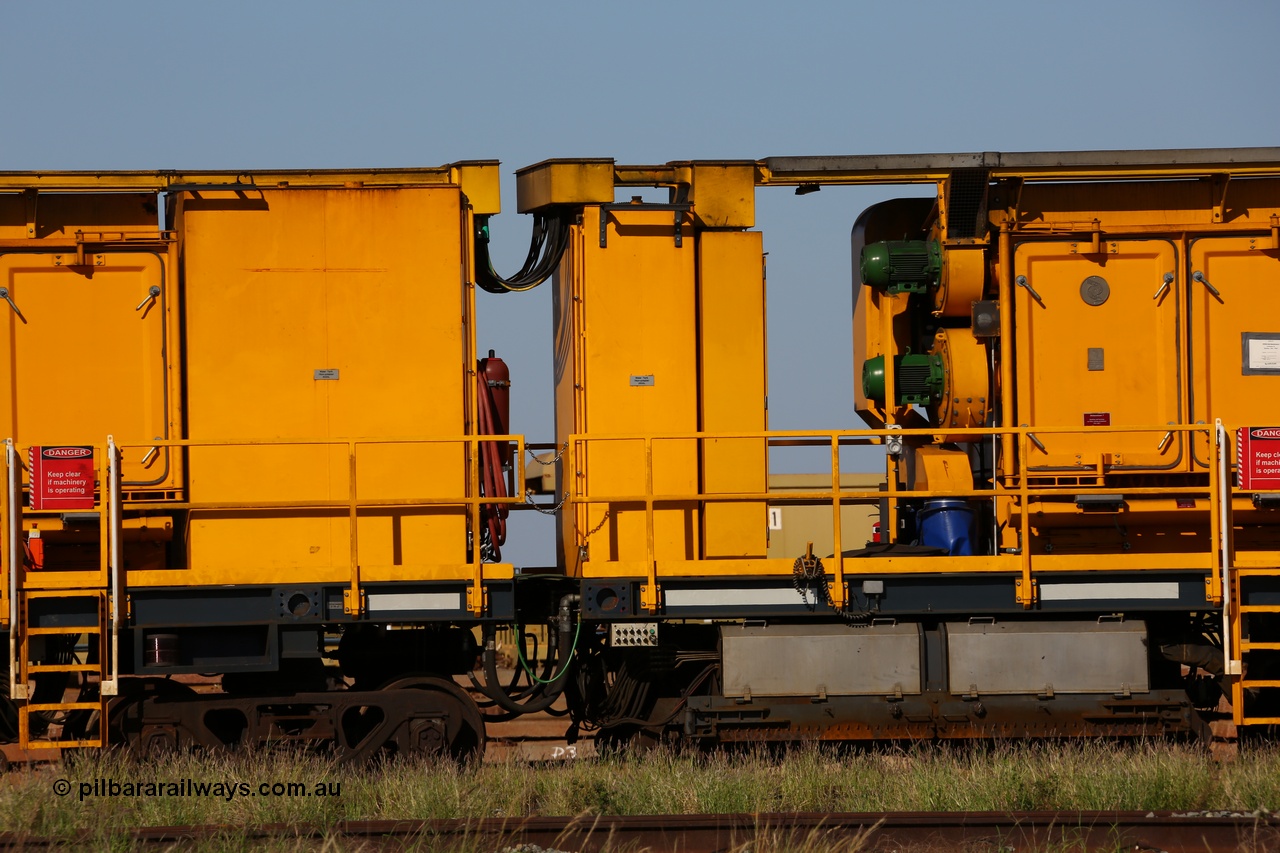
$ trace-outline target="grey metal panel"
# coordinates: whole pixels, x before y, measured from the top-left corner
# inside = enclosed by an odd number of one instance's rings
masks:
[[[951,693],[993,694],[1098,693],[1148,693],[1149,683],[1146,625],[1142,622],[1055,622],[978,624],[954,623],[946,624]]]
[[[809,173],[824,172],[903,172],[910,171],[933,172],[975,167],[1019,169],[1088,168],[1130,168],[1175,166],[1192,170],[1199,166],[1209,167],[1225,165],[1264,164],[1280,164],[1280,148],[1274,147],[1246,148],[1127,150],[1102,150],[1055,152],[987,152],[884,155],[787,156],[765,158],[764,163],[775,176],[789,172]]]
[[[920,646],[919,627],[913,624],[852,627],[841,625],[782,625],[767,627],[723,626],[721,630],[724,694],[729,697],[758,696],[881,695],[898,693],[917,694],[921,692]]]

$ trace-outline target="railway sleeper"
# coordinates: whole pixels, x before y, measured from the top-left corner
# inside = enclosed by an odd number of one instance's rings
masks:
[[[120,697],[109,707],[109,740],[145,755],[186,750],[225,751],[286,746],[331,751],[340,761],[358,763],[389,755],[438,757],[464,761],[482,758],[487,737],[483,719],[473,700],[451,681],[432,677],[405,677],[377,690],[302,692],[284,695],[206,696],[187,691],[156,691],[153,685],[137,693]]]

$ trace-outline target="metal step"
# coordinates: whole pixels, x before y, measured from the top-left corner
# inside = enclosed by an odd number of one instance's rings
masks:
[[[24,710],[29,714],[35,712],[69,710],[101,710],[102,703],[98,702],[68,702],[64,703],[42,703],[34,704],[28,703],[19,710]]]
[[[84,588],[84,581],[76,584],[56,583],[46,583],[50,578],[40,575],[41,588],[22,590],[18,615],[19,653],[17,661],[20,696],[28,701],[18,704],[20,748],[31,750],[60,750],[66,748],[99,748],[106,743],[106,695],[91,701],[32,702],[29,697],[27,679],[38,674],[62,674],[68,676],[67,688],[72,688],[72,674],[83,674],[81,686],[98,684],[100,692],[105,692],[107,676],[106,641],[109,624],[109,594],[106,588]],[[87,637],[87,654],[96,652],[97,663],[36,663],[31,660],[30,640],[41,636],[64,637]],[[97,614],[93,624],[30,626],[32,601],[69,602],[77,600],[81,612],[87,603]],[[32,732],[32,715],[46,712],[61,713],[75,711],[99,711],[95,732],[74,732],[78,734],[97,736],[72,737],[55,723],[49,732],[41,728],[38,735]],[[93,618],[88,613],[78,619]]]
[[[25,629],[25,633],[29,636],[52,635],[68,635],[91,634],[96,635],[102,633],[102,627],[96,626],[67,626],[45,627],[29,627]]]
[[[29,664],[27,668],[27,673],[62,672],[83,672],[103,676],[102,667],[98,664]]]
[[[86,739],[84,740],[76,740],[32,741],[23,748],[29,751],[69,748],[102,748],[103,742],[99,739]]]

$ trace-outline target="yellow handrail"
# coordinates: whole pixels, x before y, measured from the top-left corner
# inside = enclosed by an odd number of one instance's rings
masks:
[[[571,434],[564,458],[566,505],[575,508],[591,504],[611,507],[628,503],[644,508],[646,529],[645,560],[647,578],[641,604],[650,611],[658,605],[659,572],[653,536],[655,507],[665,504],[700,502],[767,502],[781,504],[831,503],[834,554],[842,554],[843,540],[841,513],[842,506],[875,503],[886,498],[883,491],[841,487],[840,448],[851,446],[878,446],[893,440],[938,436],[939,429],[883,429],[857,430],[748,430],[699,432]],[[706,441],[725,439],[759,439],[771,446],[829,446],[831,457],[831,489],[723,492],[704,489],[656,493],[654,489],[653,446],[662,442]],[[989,487],[964,489],[895,489],[893,498],[946,497],[1012,501],[1019,517],[1016,554],[1018,601],[1025,607],[1032,607],[1037,600],[1030,541],[1032,520],[1028,510],[1034,499],[1117,492],[1117,486],[1106,482],[1107,471],[1100,459],[1096,466],[1082,467],[1081,474],[1062,475],[1096,482],[1046,483],[1040,472],[1025,470],[1020,460],[1026,460],[1033,436],[1134,433],[1203,435],[1212,442],[1212,427],[1202,424],[1078,427],[1033,426],[947,429],[947,435],[978,440],[998,437],[1013,444],[1019,452]],[[642,442],[644,449],[644,492],[603,492],[591,489],[579,466],[588,445],[621,442]],[[1125,497],[1191,496],[1208,498],[1212,515],[1222,500],[1217,487],[1219,460],[1212,456],[1202,482],[1162,486],[1122,486]],[[833,600],[844,601],[844,560],[837,559],[834,568]],[[1207,580],[1211,601],[1221,584],[1211,571]],[[1217,543],[1218,519],[1211,519],[1211,543]],[[990,557],[979,557],[974,564],[993,565]],[[1217,544],[1210,544],[1209,560],[1218,556]],[[579,515],[579,527],[587,519]]]

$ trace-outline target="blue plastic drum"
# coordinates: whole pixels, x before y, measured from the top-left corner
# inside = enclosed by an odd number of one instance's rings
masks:
[[[973,544],[975,525],[973,509],[964,499],[936,499],[926,501],[918,517],[921,545],[946,549],[950,556],[968,556],[973,554]]]

